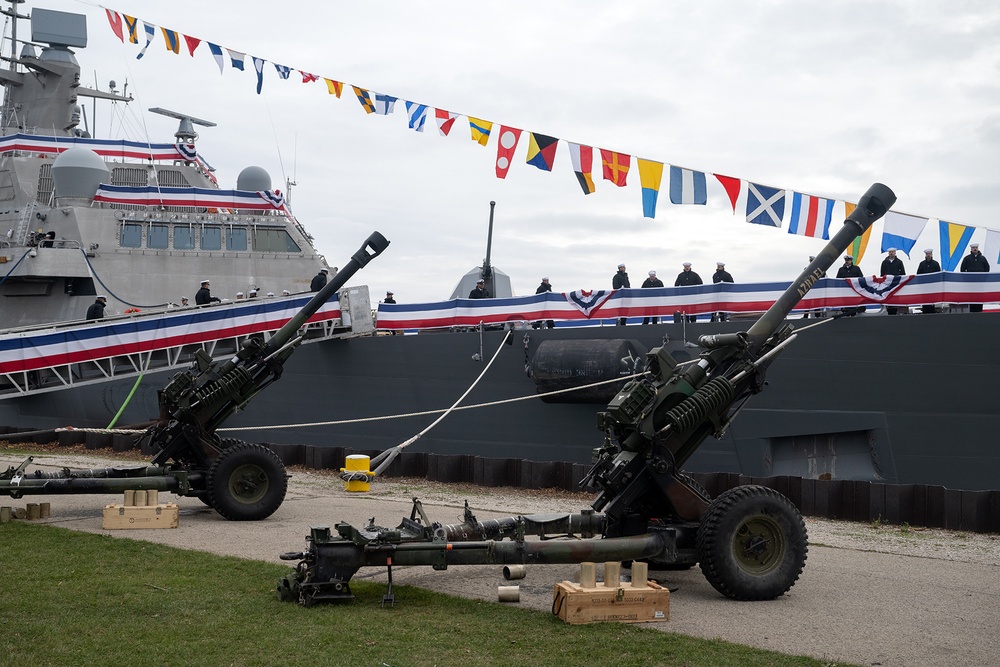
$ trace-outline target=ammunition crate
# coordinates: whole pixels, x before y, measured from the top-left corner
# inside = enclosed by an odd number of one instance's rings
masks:
[[[147,506],[106,505],[103,511],[103,520],[102,527],[106,530],[177,528],[179,519],[179,506],[174,503],[167,503]]]
[[[555,585],[554,592],[553,613],[566,622],[572,624],[583,624],[601,622],[614,622],[635,623],[664,621],[669,620],[669,591],[652,581],[648,581],[645,587],[634,587],[627,582],[616,588],[601,586],[585,588],[567,580]]]

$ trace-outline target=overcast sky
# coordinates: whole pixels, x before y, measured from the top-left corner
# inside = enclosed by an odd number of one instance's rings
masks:
[[[721,259],[738,282],[792,280],[824,242],[746,223],[742,197],[734,214],[720,185],[709,175],[708,206],[672,206],[665,173],[655,219],[644,218],[635,156],[719,174],[795,191],[854,202],[875,180],[890,186],[899,197],[894,210],[932,218],[905,265],[913,273],[925,247],[939,248],[937,218],[977,227],[973,241],[985,242],[986,228],[1000,229],[1000,4],[990,2],[671,1],[631,2],[405,2],[121,0],[106,7],[248,54],[246,71],[220,70],[203,43],[193,57],[166,52],[160,34],[141,61],[138,46],[118,42],[99,6],[72,0],[48,0],[26,5],[88,14],[90,45],[78,54],[85,84],[105,89],[112,78],[136,98],[125,113],[106,104],[86,111],[96,136],[170,142],[177,122],[145,112],[149,107],[166,107],[219,123],[200,130],[199,150],[216,168],[222,188],[234,187],[239,170],[251,164],[267,168],[277,189],[293,177],[292,208],[331,265],[342,265],[373,229],[382,232],[393,245],[352,282],[370,284],[374,298],[393,288],[399,303],[447,299],[459,278],[485,258],[490,200],[496,201],[492,264],[511,276],[515,293],[530,294],[545,275],[557,291],[609,288],[616,264],[626,262],[634,287],[654,268],[668,285],[686,260],[707,280]],[[595,160],[596,193],[583,196],[561,140],[551,174],[524,163],[530,131],[634,155],[627,188],[603,180]],[[321,82],[303,84],[297,72],[280,81],[271,62],[399,97],[394,115],[366,115],[348,85],[338,101]],[[464,114],[448,137],[440,136],[431,119],[422,135],[407,128],[404,99]],[[500,123],[525,130],[505,181],[494,176]],[[466,114],[496,123],[487,147],[471,141]],[[879,223],[861,267],[868,274],[877,272],[881,260]],[[258,96],[250,54],[266,59],[262,94]],[[844,217],[838,205],[833,229]]]

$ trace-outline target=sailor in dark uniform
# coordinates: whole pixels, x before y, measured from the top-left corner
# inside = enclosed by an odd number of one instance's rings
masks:
[[[941,268],[939,263],[933,259],[933,249],[924,249],[925,258],[918,266],[916,273],[918,275],[940,272]],[[936,307],[932,304],[921,306],[922,313],[932,314],[936,312]]]
[[[326,268],[322,268],[317,275],[313,277],[310,286],[310,290],[313,292],[317,292],[323,289],[327,283],[328,270]]]
[[[703,281],[697,273],[692,270],[692,264],[689,262],[684,262],[682,272],[677,276],[674,287],[681,286],[703,285]],[[695,315],[687,315],[687,322],[695,322],[697,318]]]
[[[849,255],[844,255],[844,265],[838,269],[836,278],[859,278],[864,276],[859,266],[855,265],[853,256]]]
[[[629,277],[626,271],[626,266],[624,263],[620,263],[617,267],[617,271],[612,280],[612,288],[616,290],[626,288],[630,288],[630,284]],[[617,319],[616,324],[622,326],[626,325],[627,318],[622,317]]]
[[[210,290],[210,281],[206,280],[202,280],[200,289],[196,293],[195,301],[197,305],[206,305],[215,302],[221,302],[221,299],[212,296]]]
[[[101,319],[105,316],[106,296],[102,295],[96,297],[95,302],[91,305],[89,307],[86,314],[86,320],[94,320]]]
[[[887,251],[888,255],[883,261],[881,267],[881,277],[892,275],[905,275],[905,269],[901,260],[897,257],[895,248],[889,248]],[[890,306],[885,307],[888,315],[895,315],[900,310],[898,307]]]
[[[652,270],[648,272],[648,277],[641,286],[643,288],[653,288],[664,287],[663,282],[657,278],[655,271]],[[644,317],[643,321],[643,325],[650,323],[657,324],[659,320],[658,317]]]
[[[470,293],[468,298],[473,299],[478,299],[489,298],[489,294],[485,287],[485,283],[483,279],[479,279],[476,284],[476,286]]]
[[[713,276],[713,284],[722,282],[729,283],[734,283],[734,280],[730,273],[725,270],[725,262],[717,262],[717,269]],[[712,321],[728,321],[728,313],[723,312],[713,313]]]
[[[979,250],[979,243],[972,243],[970,246],[970,253],[963,260],[960,269],[961,272],[990,272],[990,266],[988,261]],[[970,312],[982,312],[984,306],[981,304],[969,304]]]
[[[543,277],[540,284],[536,289],[535,295],[553,291],[548,277]],[[532,328],[537,329],[541,328],[541,321],[537,321],[532,323]],[[546,323],[547,328],[554,328],[554,320],[547,320]]]

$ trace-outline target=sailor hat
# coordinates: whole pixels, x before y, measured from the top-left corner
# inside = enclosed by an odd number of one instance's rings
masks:
[[[852,255],[846,254],[845,254],[843,258],[843,259],[848,260],[853,260],[854,259]]]
[[[484,280],[482,279],[480,279],[476,281],[476,284],[484,284]]]
[[[267,297],[273,297],[275,296],[273,292],[267,292]]]
[[[718,267],[724,267],[725,265],[725,263],[720,261],[716,262],[716,263]]]
[[[979,247],[979,243],[971,243],[970,246],[970,248],[977,248]]]
[[[237,298],[245,296],[243,295],[245,294],[241,291],[240,291],[236,293]]]
[[[652,270],[651,269],[648,273],[648,275],[652,277],[656,276],[656,271]]]
[[[926,254],[931,254],[933,253],[933,249],[928,248],[923,251]]]
[[[323,268],[319,271],[322,273],[328,273],[328,269],[324,268]]]
[[[620,263],[617,268],[622,269],[620,268],[625,268],[625,264],[624,263]]]
[[[202,285],[210,284],[210,281],[207,279],[203,280],[201,282]]]
[[[106,302],[107,298],[105,295],[99,295],[96,298],[96,299],[105,300]]]
[[[682,267],[689,268],[693,265],[689,262],[684,262]]]

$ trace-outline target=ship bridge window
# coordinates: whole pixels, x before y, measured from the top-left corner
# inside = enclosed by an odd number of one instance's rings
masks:
[[[248,247],[248,236],[246,228],[230,227],[226,229],[226,245],[228,250],[233,251],[246,251]]]
[[[145,168],[133,167],[114,167],[111,172],[111,184],[119,186],[140,187],[145,187],[148,183],[148,173]]]
[[[14,199],[15,194],[12,176],[9,170],[0,171],[0,201],[5,201]]]
[[[253,250],[259,252],[302,252],[299,247],[284,229],[269,229],[257,228],[254,233],[254,243]]]
[[[147,247],[153,249],[167,249],[169,246],[169,225],[163,224],[150,224],[147,238]]]
[[[139,248],[142,244],[142,225],[137,223],[126,223],[122,225],[120,239],[120,246],[126,248]]]
[[[189,226],[175,226],[174,231],[173,248],[180,250],[190,250],[195,248],[195,231],[193,227]]]
[[[214,251],[221,250],[222,245],[221,236],[221,227],[203,227],[201,232],[200,246],[202,250]]]
[[[52,205],[53,188],[54,188],[51,169],[51,162],[47,162],[40,165],[38,179],[38,183],[36,195],[36,200],[45,205]]]

